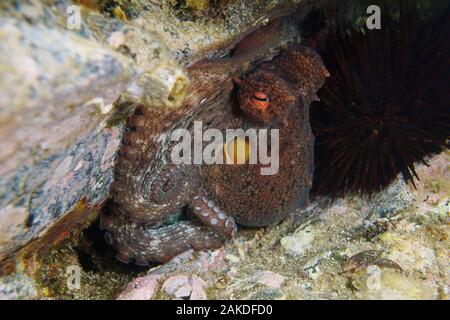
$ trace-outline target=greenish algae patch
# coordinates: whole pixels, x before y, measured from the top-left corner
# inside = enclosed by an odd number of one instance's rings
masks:
[[[90,244],[81,245],[74,239],[67,239],[58,247],[49,251],[44,257],[39,268],[36,279],[43,298],[68,299],[114,299],[119,291],[132,279],[139,275],[139,271],[131,270],[133,267],[122,266],[117,262],[113,260],[113,256],[107,255],[102,257],[97,254],[88,252]],[[74,274],[72,270],[80,270],[79,287],[77,288],[75,283],[71,282]]]
[[[99,230],[97,220],[86,229],[64,240],[56,246],[45,251],[38,262],[35,276],[42,298],[67,299],[114,299],[122,288],[134,278],[142,274],[146,269],[130,265],[122,264],[114,258],[115,251],[103,241],[103,232]],[[79,274],[79,278],[75,278]]]
[[[115,259],[113,249],[105,244],[103,234],[98,227],[99,208],[87,208],[85,201],[80,201],[72,213],[60,221],[41,238],[22,249],[18,254],[16,259],[9,264],[13,266],[16,262],[15,271],[30,275],[34,280],[37,291],[37,298],[42,299],[113,299],[122,288],[132,279],[140,274],[144,269],[122,264]],[[79,288],[76,284],[78,280],[74,281],[74,275],[79,272]]]

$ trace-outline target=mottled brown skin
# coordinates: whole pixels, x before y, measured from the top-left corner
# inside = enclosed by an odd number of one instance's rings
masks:
[[[101,227],[107,229],[106,240],[118,249],[117,258],[124,262],[134,261],[144,265],[151,261],[165,262],[175,255],[192,248],[197,250],[219,247],[225,239],[230,239],[237,230],[235,222],[248,226],[262,226],[280,222],[291,209],[305,204],[311,186],[313,170],[313,148],[314,140],[309,123],[309,105],[328,74],[319,56],[311,49],[297,46],[287,50],[271,61],[263,64],[241,79],[236,79],[237,91],[230,82],[221,88],[221,93],[197,112],[186,117],[168,116],[169,121],[160,123],[172,123],[172,127],[164,129],[170,131],[176,128],[192,128],[193,120],[201,120],[206,127],[222,129],[233,128],[280,129],[279,172],[274,175],[261,175],[262,164],[222,165],[175,165],[170,163],[169,153],[174,144],[163,140],[169,138],[151,136],[162,129],[154,127],[151,111],[141,109],[129,120],[131,130],[126,134],[119,161],[114,189],[115,198],[109,215],[102,216]],[[170,221],[182,206],[189,206],[189,211],[176,220]],[[162,143],[165,147],[157,149],[157,143]],[[155,155],[152,150],[159,150]]]
[[[280,222],[289,211],[304,204],[311,189],[313,169],[313,150],[314,140],[309,123],[309,104],[322,84],[324,79],[328,74],[319,56],[308,47],[296,47],[286,51],[274,60],[261,66],[239,83],[239,106],[244,116],[244,127],[275,129],[279,129],[279,172],[274,175],[261,175],[260,168],[268,165],[255,164],[202,166],[203,184],[212,199],[216,200],[221,208],[235,218],[237,223],[247,226],[263,226]],[[266,98],[261,105],[262,97]]]

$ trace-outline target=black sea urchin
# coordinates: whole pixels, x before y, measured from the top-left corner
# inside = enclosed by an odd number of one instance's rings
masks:
[[[382,30],[368,30],[360,31],[344,29],[332,32],[328,37],[322,55],[331,76],[319,93],[320,101],[311,106],[312,127],[316,138],[314,190],[316,194],[343,195],[350,192],[370,194],[388,185],[401,173],[406,181],[414,182],[414,177],[418,178],[413,164],[424,159],[427,155],[442,151],[448,144],[450,129],[450,74],[449,70],[450,58],[450,19],[448,5],[446,12],[425,14],[417,9],[417,1],[399,1],[399,15],[382,16]],[[380,4],[383,13],[383,3],[394,3],[386,1]]]

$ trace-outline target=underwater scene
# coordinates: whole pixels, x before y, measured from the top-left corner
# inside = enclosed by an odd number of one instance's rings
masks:
[[[183,305],[159,305],[178,315],[269,315],[283,308],[274,300],[449,300],[450,294],[450,1],[440,0],[6,0],[0,2],[0,300],[183,300]],[[223,304],[212,310],[207,301],[259,300],[253,304]],[[195,309],[187,300],[204,300]]]

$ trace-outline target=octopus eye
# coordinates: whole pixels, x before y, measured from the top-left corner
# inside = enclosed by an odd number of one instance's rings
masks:
[[[229,141],[224,145],[223,149],[227,165],[228,164],[244,164],[248,162],[250,157],[251,151],[249,138],[244,136],[239,136]]]
[[[251,99],[252,105],[255,108],[262,111],[266,110],[269,106],[270,105],[269,100],[269,98],[265,93],[261,92],[254,92],[252,95]]]

